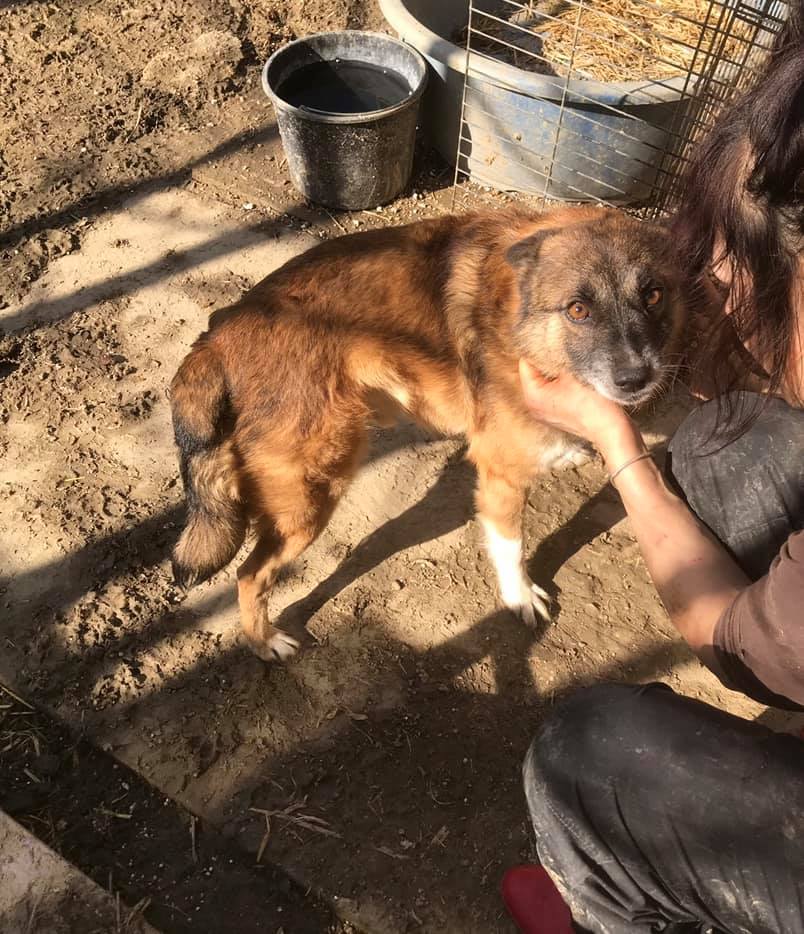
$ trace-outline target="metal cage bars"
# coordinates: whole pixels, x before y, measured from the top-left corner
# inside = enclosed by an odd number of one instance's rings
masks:
[[[664,9],[651,0],[630,0],[635,5],[687,24],[696,43],[674,38],[656,30],[651,34],[673,52],[677,50],[686,57],[653,56],[656,62],[673,70],[670,75],[608,85],[574,67],[576,53],[583,43],[598,43],[628,53],[628,43],[584,24],[584,13],[594,0],[561,0],[564,11],[571,14],[572,41],[567,62],[554,63],[539,44],[538,28],[560,19],[538,3],[524,3],[517,0],[468,0],[465,71],[457,145],[455,181],[466,175],[493,187],[513,189],[543,199],[576,200],[641,207],[646,213],[663,214],[673,205],[690,146],[709,128],[718,110],[737,91],[753,81],[788,10],[783,0],[709,0],[699,17]],[[638,26],[600,6],[601,0],[595,0],[594,11],[628,35],[639,37]],[[550,73],[537,73],[541,93],[533,91],[533,69],[521,69],[511,62],[511,53]],[[506,19],[508,11],[536,16],[537,27]],[[491,78],[483,63],[501,61],[511,65],[502,79],[498,68]]]

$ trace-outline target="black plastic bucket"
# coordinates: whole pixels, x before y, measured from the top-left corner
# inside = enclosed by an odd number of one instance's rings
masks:
[[[389,36],[371,32],[345,31],[311,35],[288,44],[269,57],[262,71],[263,88],[273,103],[292,181],[304,198],[330,207],[354,210],[378,206],[395,198],[406,185],[411,175],[419,101],[426,85],[427,67],[421,55],[409,46]],[[373,67],[386,93],[381,99],[368,94],[367,100],[383,100],[385,107],[348,113],[316,107],[340,81],[347,93],[351,92],[341,70],[351,63],[364,66],[369,77]],[[288,89],[303,68],[313,69],[304,74],[318,76],[310,86],[311,106],[304,103],[304,90],[293,94],[294,103],[288,102]],[[391,81],[399,91],[395,96],[385,85]]]

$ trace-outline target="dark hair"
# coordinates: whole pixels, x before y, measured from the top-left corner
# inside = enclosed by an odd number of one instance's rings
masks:
[[[720,116],[711,131],[695,149],[691,157],[674,226],[683,261],[698,283],[714,263],[725,261],[734,273],[728,296],[733,310],[729,316],[721,315],[705,329],[701,361],[705,360],[718,394],[718,434],[736,438],[753,422],[760,409],[738,411],[729,393],[738,382],[733,365],[735,344],[749,341],[757,363],[764,369],[764,384],[769,394],[778,393],[785,388],[797,327],[795,294],[804,227],[804,0],[790,0],[788,18],[778,34],[766,64],[754,86]]]

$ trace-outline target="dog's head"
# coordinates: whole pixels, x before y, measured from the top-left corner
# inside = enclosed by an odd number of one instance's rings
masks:
[[[682,279],[669,234],[663,229],[612,210],[581,211],[575,220],[571,211],[562,212],[567,224],[549,224],[514,244],[505,256],[516,272],[519,293],[515,335],[518,352],[549,377],[568,370],[607,397],[628,406],[644,402],[658,390],[672,371],[675,344],[682,328],[685,314],[680,285]]]

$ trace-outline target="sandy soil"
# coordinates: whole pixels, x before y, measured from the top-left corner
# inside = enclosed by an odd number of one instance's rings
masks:
[[[282,42],[321,29],[386,28],[375,0],[262,0],[252,3],[241,0],[163,0],[158,5],[131,0],[88,0],[67,4],[14,0],[0,5],[0,218],[0,307],[19,297],[52,258],[76,248],[84,222],[134,186],[155,178],[177,180],[185,176],[189,159],[207,152],[210,132],[227,117],[233,103],[259,85],[259,65]]]
[[[456,440],[427,438],[410,425],[375,433],[371,458],[324,534],[274,591],[275,616],[308,623],[312,642],[289,667],[266,667],[238,644],[232,570],[184,597],[170,581],[168,555],[182,518],[165,387],[208,314],[317,238],[445,210],[449,173],[423,153],[411,193],[380,213],[334,216],[298,202],[289,187],[268,108],[256,93],[257,64],[275,44],[303,27],[376,25],[376,10],[352,4],[265,4],[165,2],[157,10],[115,0],[97,0],[66,10],[51,4],[10,4],[0,14],[0,118],[6,135],[0,165],[6,253],[0,274],[0,500],[3,638],[0,679],[60,718],[235,843],[247,861],[275,861],[322,895],[363,931],[486,932],[509,929],[496,891],[504,867],[533,856],[518,771],[531,731],[556,696],[581,684],[607,679],[664,680],[684,692],[754,717],[761,708],[722,689],[673,637],[612,491],[598,463],[541,478],[532,492],[526,519],[532,577],[556,595],[556,619],[537,633],[499,609],[471,505],[472,477]],[[650,417],[651,438],[659,443],[679,418],[679,405],[669,403]],[[28,62],[39,93],[23,93],[22,62]],[[499,198],[463,193],[459,205]],[[213,57],[215,82],[198,80]]]

